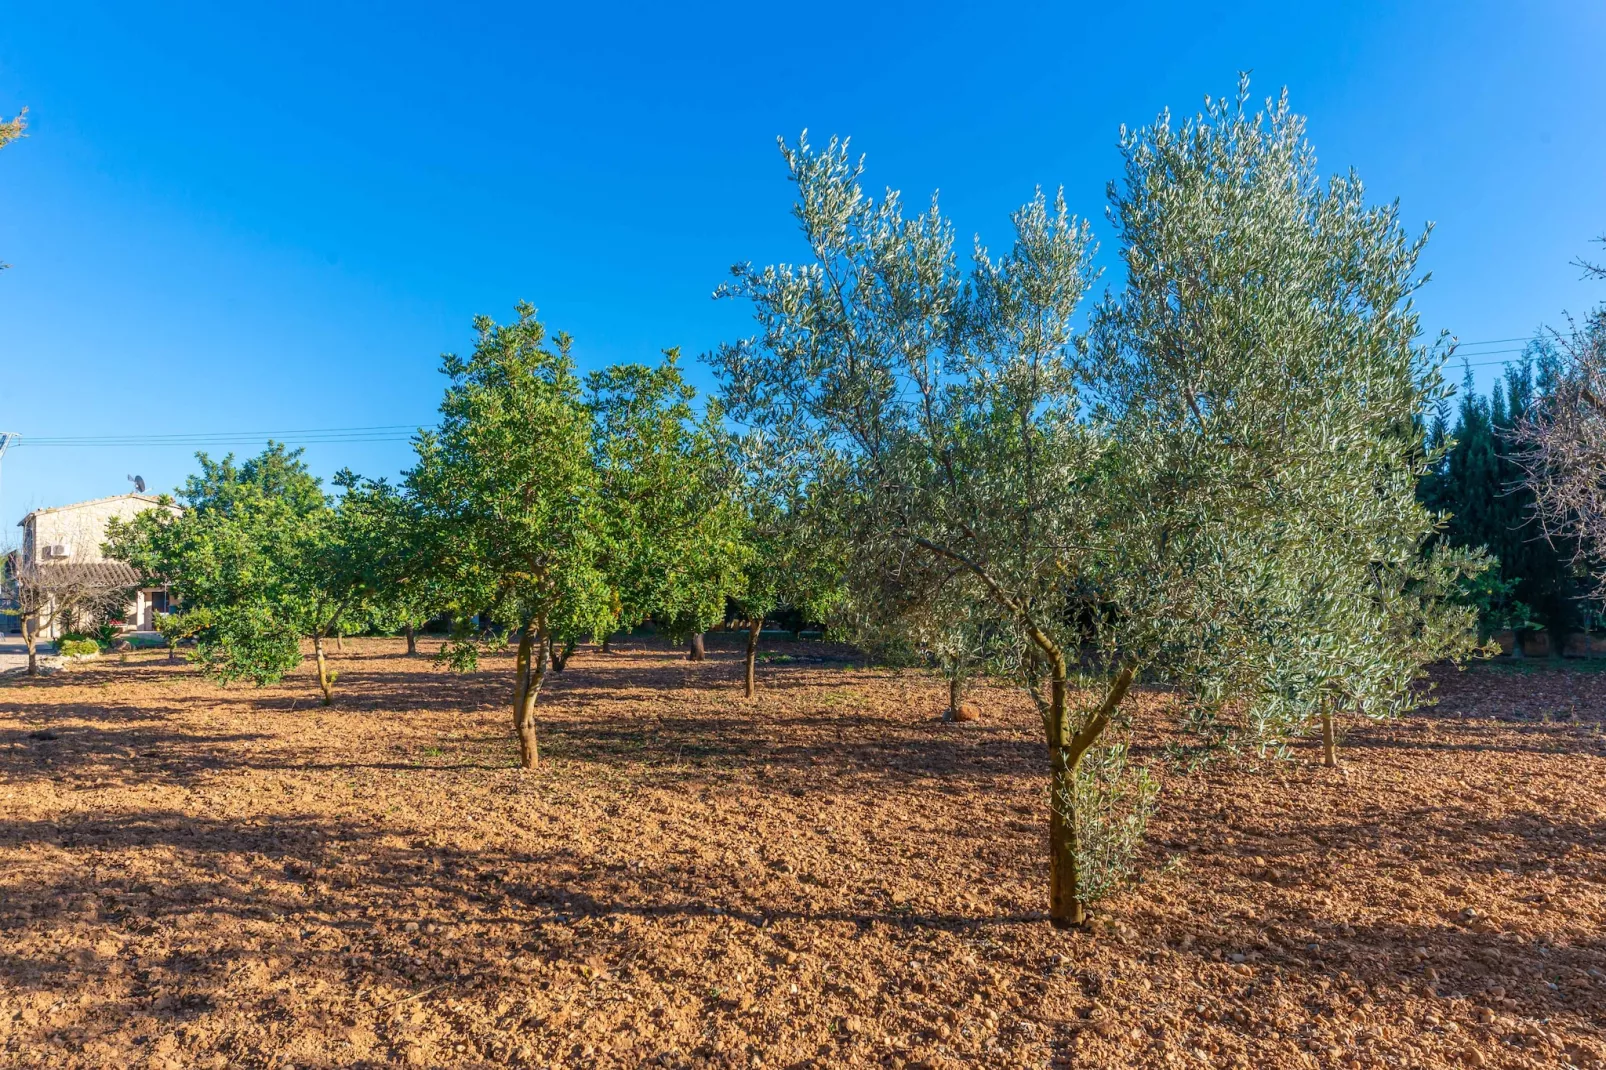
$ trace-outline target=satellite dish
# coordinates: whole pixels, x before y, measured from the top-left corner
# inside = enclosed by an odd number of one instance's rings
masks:
[[[127,477],[135,486],[136,493],[144,493],[147,488],[142,476],[136,475],[132,475]]]

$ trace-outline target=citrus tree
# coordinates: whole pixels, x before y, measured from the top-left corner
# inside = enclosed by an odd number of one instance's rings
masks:
[[[487,316],[475,320],[476,346],[470,357],[445,356],[441,368],[449,380],[436,429],[419,434],[416,465],[405,478],[428,532],[429,550],[443,603],[461,623],[483,614],[517,637],[512,719],[524,769],[534,768],[540,759],[534,713],[554,642],[568,636],[602,633],[614,623],[611,593],[604,569],[606,519],[592,446],[592,420],[565,334],[549,339],[532,306],[520,303],[514,321],[499,325]],[[465,670],[476,666],[483,639],[461,628],[445,654],[452,665]]]
[[[678,350],[670,349],[658,365],[619,364],[591,374],[585,382],[594,425],[592,447],[599,481],[606,572],[617,606],[617,626],[632,627],[651,617],[674,637],[690,643],[693,660],[701,660],[703,632],[725,619],[727,597],[740,592],[751,549],[742,537],[743,517],[735,492],[736,476],[718,402],[711,402],[698,413],[696,391],[681,376]]]
[[[763,627],[768,616],[788,606],[805,619],[824,621],[836,614],[844,600],[841,567],[845,559],[842,547],[836,544],[838,528],[823,511],[833,498],[818,493],[822,473],[798,469],[797,458],[757,433],[735,441],[744,480],[738,491],[743,517],[742,538],[747,549],[743,574],[729,602],[733,618],[747,627],[744,655],[744,697],[753,698],[758,689],[757,664]]]
[[[385,564],[381,549],[372,540],[374,499],[390,492],[382,483],[366,483],[347,471],[336,477],[342,496],[326,496],[319,479],[310,474],[299,452],[271,442],[261,454],[237,465],[231,455],[217,461],[199,453],[200,472],[191,476],[177,497],[185,509],[177,516],[164,509],[149,510],[126,522],[111,520],[105,533],[110,554],[133,565],[145,575],[168,585],[182,607],[197,641],[196,659],[205,673],[221,681],[248,680],[259,686],[276,681],[302,662],[301,640],[311,641],[322,703],[332,704],[336,678],[324,645],[348,617],[361,617],[376,588],[377,573]]]

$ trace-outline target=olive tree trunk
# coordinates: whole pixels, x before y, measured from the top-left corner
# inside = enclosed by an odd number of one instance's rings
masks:
[[[1327,768],[1336,768],[1338,764],[1336,736],[1331,702],[1324,698],[1321,703],[1321,727],[1323,750],[1323,765]]]
[[[1079,850],[1075,804],[1075,774],[1082,757],[1101,735],[1135,678],[1135,667],[1124,663],[1112,681],[1103,701],[1078,731],[1072,732],[1069,718],[1067,668],[1062,650],[1040,631],[1032,627],[1032,638],[1047,657],[1050,668],[1050,693],[1045,718],[1050,764],[1050,923],[1057,928],[1079,928],[1087,923],[1087,908],[1079,878]]]
[[[744,684],[744,696],[751,699],[756,691],[756,660],[763,623],[763,618],[749,622],[749,627],[745,655]]]
[[[691,635],[689,640],[687,660],[695,662],[705,661],[706,655],[704,633],[699,632]]]
[[[416,655],[417,651],[417,638],[414,625],[410,622],[405,625],[404,632],[406,643],[406,652],[408,656]]]
[[[545,677],[548,649],[548,637],[538,621],[531,620],[520,629],[516,661],[516,678],[513,708],[514,728],[520,744],[520,762],[523,769],[535,769],[539,762],[539,749],[534,714],[539,691]]]

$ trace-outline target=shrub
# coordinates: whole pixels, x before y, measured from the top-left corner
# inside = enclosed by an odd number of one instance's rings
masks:
[[[94,639],[63,639],[58,644],[58,650],[63,656],[74,657],[99,655],[101,647]]]
[[[1074,826],[1079,887],[1085,902],[1093,903],[1120,889],[1132,875],[1136,854],[1143,842],[1147,822],[1156,807],[1159,787],[1145,766],[1129,767],[1125,743],[1090,749],[1077,766],[1072,783],[1075,800],[1054,799],[1054,803]]]

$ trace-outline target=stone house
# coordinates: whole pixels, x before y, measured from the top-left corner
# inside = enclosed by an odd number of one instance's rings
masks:
[[[24,537],[12,568],[33,569],[40,576],[58,578],[63,586],[84,585],[111,589],[128,588],[132,593],[122,618],[127,626],[144,631],[154,627],[155,615],[168,610],[168,594],[166,586],[141,585],[139,575],[126,563],[108,560],[102,550],[107,523],[113,516],[126,521],[152,508],[167,508],[178,514],[182,509],[149,494],[131,493],[30,512],[19,523]],[[44,614],[39,638],[52,640],[62,628],[53,614]],[[41,586],[50,586],[48,578]]]

